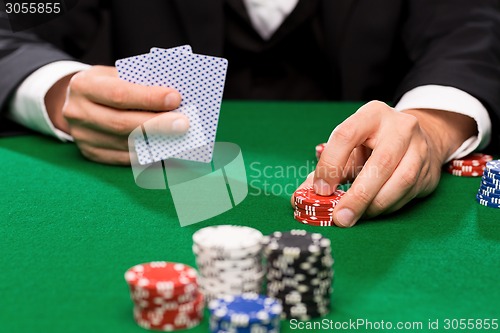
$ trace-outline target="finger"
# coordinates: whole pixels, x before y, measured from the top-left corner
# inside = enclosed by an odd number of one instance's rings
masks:
[[[97,148],[102,148],[112,150],[125,151],[129,150],[127,137],[123,136],[112,135],[107,133],[98,131],[94,129],[86,127],[77,126],[75,127],[71,127],[70,134],[74,139],[77,144],[84,144],[88,146],[94,146]]]
[[[370,102],[363,106],[355,113],[334,129],[322,154],[315,171],[314,189],[317,194],[326,196],[332,194],[342,179],[345,167],[351,154],[355,148],[362,145],[370,135],[374,135],[376,133],[381,121],[381,112],[389,108],[386,104],[379,102]]]
[[[422,179],[421,175],[426,174],[429,170],[428,165],[426,165],[425,154],[419,152],[419,149],[416,144],[411,144],[406,153],[395,170],[387,181],[383,185],[365,212],[365,217],[373,217],[388,211],[393,207],[403,205],[415,197],[415,193],[418,192],[416,187]]]
[[[80,93],[93,102],[119,109],[135,109],[153,111],[166,111],[175,109],[179,106],[181,99],[180,95],[174,88],[151,86],[144,86],[128,82],[114,76],[106,75],[99,75],[91,71],[85,71],[77,73],[73,76],[69,84],[70,92]]]
[[[63,108],[63,115],[70,124],[79,124],[82,126],[92,128],[98,131],[115,135],[127,136],[136,128],[158,116],[160,114],[150,112],[140,111],[126,111],[113,109],[105,106],[91,103],[87,101],[87,103],[83,102],[78,105],[68,105]],[[162,129],[163,133],[175,135],[185,133],[189,128],[189,121],[186,116],[178,112],[166,112],[161,114],[161,118],[156,123],[157,127]]]
[[[383,137],[379,139],[374,150],[358,176],[350,188],[339,203],[334,212],[334,220],[337,225],[345,227],[352,227],[362,215],[371,203],[382,187],[391,176],[405,154],[408,148],[413,132],[411,128],[418,125],[414,118],[405,126],[404,122],[398,123],[398,130],[393,129],[394,124],[389,125],[387,130],[381,129],[381,132],[387,132],[392,131],[392,135]]]
[[[83,156],[92,161],[104,164],[117,165],[130,165],[130,157],[128,152],[108,149],[95,147],[84,144],[77,144]]]
[[[342,183],[348,181],[352,181],[357,175],[360,171],[362,166],[363,166],[369,155],[369,149],[363,149],[366,147],[358,147],[360,148],[355,148],[349,159],[347,163],[347,167],[340,181]],[[297,189],[300,189],[306,187],[312,187],[314,179],[314,171],[308,175],[306,179]],[[291,203],[293,207],[295,207],[293,194],[291,198]]]
[[[361,171],[364,165],[368,159],[371,153],[371,149],[361,146],[354,149],[344,169],[340,183],[350,182],[354,181],[354,180]]]

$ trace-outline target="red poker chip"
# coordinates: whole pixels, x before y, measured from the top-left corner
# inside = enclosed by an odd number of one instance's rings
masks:
[[[332,208],[336,206],[341,198],[345,193],[343,190],[338,189],[330,196],[321,196],[316,194],[312,186],[300,188],[295,191],[294,196],[294,201],[296,205],[304,206],[307,205],[311,206],[313,205],[324,208]]]
[[[315,153],[316,153],[317,160],[319,160],[321,155],[324,150],[325,146],[326,148],[326,143],[321,143],[323,144],[318,144],[315,149]]]
[[[332,217],[332,213],[331,213],[327,211],[320,212],[322,211],[314,212],[307,211],[300,209],[296,208],[294,212],[294,216],[296,216],[300,218],[308,218],[312,217],[317,218],[328,219]]]
[[[478,172],[485,171],[483,170],[487,167],[483,166],[465,166],[457,167],[450,164],[446,167],[451,171],[454,170],[458,171],[471,172]]]
[[[454,167],[450,164],[445,170],[449,173],[455,176],[468,177],[480,177],[483,175],[484,171],[484,167],[476,167],[468,166],[458,167]]]
[[[137,306],[134,307],[134,318],[138,325],[144,328],[165,331],[171,331],[185,329],[193,327],[199,324],[203,320],[204,302],[204,296],[199,292],[197,299],[194,301],[182,304],[175,310],[171,310],[167,308],[144,309]]]
[[[303,210],[307,212],[311,211],[312,212],[321,212],[324,216],[324,214],[333,212],[334,206],[333,205],[323,206],[319,204],[308,205],[306,204],[301,204],[297,202],[294,199],[294,202],[295,208]]]
[[[447,171],[454,176],[463,177],[481,177],[483,173],[482,171],[480,172],[475,172],[477,171],[471,172],[464,172],[456,170],[450,170],[452,171]]]
[[[144,308],[152,309],[160,307],[169,308],[173,310],[178,308],[181,304],[193,301],[198,297],[198,285],[194,285],[188,293],[174,295],[170,298],[165,298],[163,293],[159,293],[155,290],[150,290],[143,288],[134,286],[130,286],[130,292],[131,298],[135,305]]]
[[[301,223],[306,225],[317,226],[336,226],[332,219],[318,219],[316,220],[308,218],[302,218],[295,216],[294,215],[295,220],[296,220]]]
[[[493,160],[493,156],[485,154],[479,153],[474,153],[466,156],[462,158],[450,161],[450,164],[456,167],[467,166],[480,166],[484,165],[488,162]]]
[[[135,291],[138,288],[149,291],[151,295],[146,297],[153,297],[157,296],[166,299],[175,299],[178,295],[182,295],[192,293],[197,286],[197,273],[195,269],[189,266],[179,263],[168,262],[160,261],[140,264],[130,268],[125,274],[125,279],[131,288],[131,291]]]

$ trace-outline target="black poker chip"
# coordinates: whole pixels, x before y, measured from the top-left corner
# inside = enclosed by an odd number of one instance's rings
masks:
[[[279,299],[283,306],[283,319],[291,319],[308,320],[326,315],[330,311],[332,288],[334,273],[333,268],[334,260],[331,253],[330,241],[319,233],[309,233],[303,230],[293,230],[289,232],[276,232],[265,238],[263,243],[264,265],[266,273],[267,283],[266,287],[267,295]]]

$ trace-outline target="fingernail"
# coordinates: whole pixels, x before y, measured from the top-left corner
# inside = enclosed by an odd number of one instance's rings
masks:
[[[338,223],[344,227],[351,227],[353,226],[355,222],[354,217],[355,219],[354,212],[348,208],[344,208],[342,209],[336,213],[336,219]]]
[[[165,101],[166,107],[173,107],[177,105],[178,103],[178,99],[177,95],[173,93],[170,93],[166,96]]]
[[[175,133],[179,134],[184,133],[187,131],[188,127],[188,123],[185,119],[181,118],[174,120],[171,126],[172,132]]]
[[[333,192],[330,185],[324,180],[322,179],[316,179],[314,182],[314,190],[317,194],[325,196],[328,196],[332,194]]]

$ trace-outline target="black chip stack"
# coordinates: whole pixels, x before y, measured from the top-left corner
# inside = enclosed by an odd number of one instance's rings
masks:
[[[282,319],[291,319],[308,320],[328,314],[330,310],[333,275],[333,265],[334,261],[331,253],[330,240],[317,233],[308,233],[303,230],[293,230],[289,232],[275,232],[271,235],[264,238],[264,256],[266,263],[267,289],[267,295],[279,299],[283,306]]]

